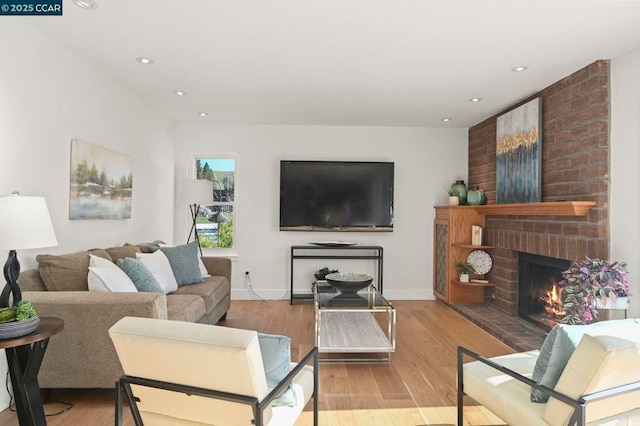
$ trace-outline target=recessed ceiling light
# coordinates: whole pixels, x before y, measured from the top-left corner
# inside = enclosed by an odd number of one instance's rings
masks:
[[[472,97],[474,98],[469,98],[469,102],[479,102],[483,99],[479,97]]]
[[[139,63],[147,65],[148,64],[153,64],[154,61],[152,59],[145,57],[137,57],[136,59]]]
[[[93,0],[73,0],[74,3],[78,6],[84,9],[88,9],[89,10],[98,8],[98,4]]]
[[[446,118],[442,118],[441,121],[445,122],[449,122],[453,120],[452,119],[448,117],[444,117]]]
[[[529,68],[526,66],[516,66],[510,69],[512,70],[510,71],[515,72],[522,72],[527,70]]]
[[[208,116],[208,113],[206,112],[200,112],[197,114],[201,117],[205,117]]]
[[[186,92],[182,91],[174,91],[174,94],[178,96],[182,96],[186,95]]]

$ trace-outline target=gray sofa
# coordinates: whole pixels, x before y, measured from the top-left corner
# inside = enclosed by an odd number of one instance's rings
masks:
[[[145,245],[135,246],[128,245],[104,250],[96,249],[85,252],[59,256],[41,255],[37,257],[39,265],[38,269],[22,271],[19,280],[23,300],[30,300],[40,317],[57,317],[64,320],[64,330],[50,339],[38,378],[41,388],[113,388],[115,382],[123,373],[115,350],[108,334],[108,329],[125,316],[143,317],[213,324],[225,318],[230,305],[231,259],[216,257],[202,257],[203,263],[211,276],[202,283],[182,286],[176,291],[167,295],[156,293],[119,293],[88,291],[86,278],[90,253],[115,261],[119,258],[134,255],[136,251],[145,251]]]

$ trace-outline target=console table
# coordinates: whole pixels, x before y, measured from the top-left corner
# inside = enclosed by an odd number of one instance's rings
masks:
[[[370,245],[336,246],[304,245],[296,245],[291,246],[290,257],[290,303],[293,304],[294,300],[299,301],[313,301],[313,293],[294,293],[293,287],[294,281],[294,266],[295,260],[306,259],[366,259],[375,260],[377,268],[376,277],[376,287],[382,295],[383,288],[383,247]]]
[[[46,425],[42,401],[37,377],[50,337],[62,331],[64,324],[62,319],[50,317],[42,317],[36,330],[32,333],[27,335],[5,340],[0,340],[0,349],[5,349],[15,399],[18,418],[20,426],[37,426]]]

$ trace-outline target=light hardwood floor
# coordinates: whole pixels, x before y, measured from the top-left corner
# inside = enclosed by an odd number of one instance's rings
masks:
[[[397,310],[397,348],[389,363],[377,364],[339,364],[321,363],[319,368],[320,386],[320,425],[383,425],[387,426],[454,425],[456,421],[456,347],[461,345],[487,356],[497,356],[514,351],[441,303],[433,301],[398,301],[393,303]],[[233,301],[227,319],[223,324],[227,326],[287,335],[292,338],[292,360],[307,353],[314,343],[314,319],[313,306],[309,304],[292,306],[287,302]],[[74,403],[73,409],[59,415],[47,417],[49,426],[76,425],[112,425],[114,421],[114,393],[110,390],[54,390],[53,399]],[[469,425],[502,425],[501,421],[469,399],[465,408],[465,419]],[[0,425],[18,426],[17,415],[7,409],[0,413]],[[298,425],[312,425],[311,413],[305,410]],[[46,404],[46,413],[59,411],[60,404]],[[133,424],[127,411],[127,425]]]

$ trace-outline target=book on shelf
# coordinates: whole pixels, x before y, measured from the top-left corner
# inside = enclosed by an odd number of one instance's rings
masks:
[[[483,245],[482,244],[483,234],[483,228],[479,226],[473,224],[472,229],[472,245],[479,246]]]

